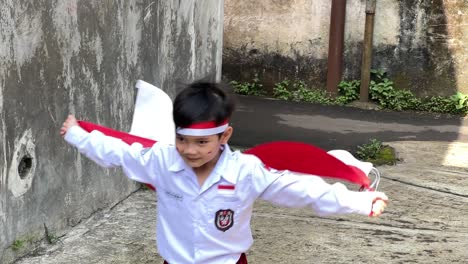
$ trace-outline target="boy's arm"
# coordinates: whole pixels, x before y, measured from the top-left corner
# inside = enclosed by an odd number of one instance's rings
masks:
[[[387,203],[388,198],[382,192],[356,192],[348,190],[342,183],[327,184],[323,179],[317,176],[307,175],[299,175],[286,171],[276,171],[272,169],[266,168],[260,164],[254,168],[254,178],[257,183],[253,185],[261,190],[260,198],[281,206],[290,207],[311,207],[319,215],[355,213],[372,216],[377,216],[382,213]],[[265,187],[262,191],[262,185]]]
[[[141,144],[135,144],[129,145],[119,139],[107,136],[98,131],[87,132],[80,127],[73,116],[69,116],[61,128],[61,133],[66,141],[75,147],[83,154],[101,166],[108,168],[122,166],[125,173],[129,178],[140,182],[154,184],[153,175],[148,175],[148,171],[149,161],[153,153],[143,148]]]

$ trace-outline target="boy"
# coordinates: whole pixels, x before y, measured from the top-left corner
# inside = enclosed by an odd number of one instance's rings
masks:
[[[228,123],[235,106],[230,98],[214,83],[197,82],[188,86],[174,99],[173,116],[176,127],[176,146],[157,143],[150,148],[144,148],[139,144],[128,145],[118,139],[106,136],[97,131],[88,133],[81,129],[73,116],[69,116],[61,128],[61,133],[67,142],[78,148],[80,152],[104,167],[121,166],[128,177],[139,182],[148,183],[156,187],[158,199],[157,226],[157,244],[160,255],[169,263],[247,263],[245,253],[253,243],[250,225],[254,200],[260,198],[282,206],[293,207],[311,207],[320,215],[336,213],[356,213],[374,216],[381,215],[386,205],[387,197],[381,192],[353,192],[348,190],[341,184],[330,185],[317,176],[299,176],[286,171],[276,171],[268,168],[255,156],[231,151],[227,143],[234,130]]]

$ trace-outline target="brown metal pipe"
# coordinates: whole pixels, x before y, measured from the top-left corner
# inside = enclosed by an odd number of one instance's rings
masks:
[[[329,45],[328,60],[327,83],[327,90],[331,96],[335,96],[338,94],[338,90],[337,86],[341,80],[342,75],[343,57],[344,35],[345,24],[346,4],[346,0],[332,0],[330,23]]]
[[[367,0],[366,5],[366,17],[365,21],[364,44],[364,48],[362,57],[361,74],[360,99],[361,102],[368,102],[369,97],[370,74],[372,59],[373,32],[374,24],[375,8],[376,4],[376,0]]]

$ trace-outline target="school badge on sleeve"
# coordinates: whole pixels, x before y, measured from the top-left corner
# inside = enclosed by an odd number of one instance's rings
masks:
[[[217,229],[224,232],[231,228],[233,226],[234,222],[234,211],[230,209],[221,209],[216,212],[215,217],[215,225]]]

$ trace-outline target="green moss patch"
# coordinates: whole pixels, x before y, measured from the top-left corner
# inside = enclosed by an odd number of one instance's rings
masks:
[[[391,147],[387,145],[383,145],[380,150],[376,153],[376,157],[372,159],[367,160],[375,165],[373,166],[388,165],[395,165],[397,161],[397,160],[394,148]]]

